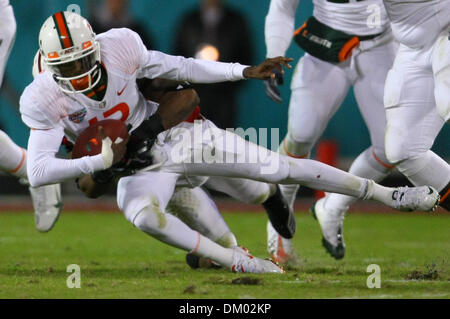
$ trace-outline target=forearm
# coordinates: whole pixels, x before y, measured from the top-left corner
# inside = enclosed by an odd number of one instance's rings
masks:
[[[200,100],[195,90],[191,89],[185,89],[173,90],[180,84],[177,82],[165,80],[155,79],[155,81],[144,81],[140,83],[140,89],[145,97],[159,103],[159,107],[156,113],[142,123],[133,133],[143,139],[147,137],[153,138],[163,131],[171,128],[186,120],[200,102]],[[155,84],[160,88],[157,90],[153,89]],[[164,87],[170,89],[167,91],[160,89]]]
[[[241,80],[245,78],[243,74],[244,69],[249,66],[242,65],[238,63],[225,63],[189,58],[185,58],[181,56],[172,56],[156,51],[148,51],[147,60],[140,71],[139,77],[159,78],[180,81],[187,81],[193,83],[212,83]]]
[[[164,129],[169,129],[177,125],[187,119],[192,112],[194,111],[195,107],[199,104],[200,100],[195,90],[191,89],[184,89],[186,90],[172,91],[166,92],[161,98],[159,107],[157,111],[161,118]]]
[[[295,22],[295,13],[299,3],[299,0],[271,0],[269,11],[265,21],[265,39],[267,51],[267,57],[272,58],[278,56],[284,56],[291,42],[294,30]]]
[[[34,187],[61,182],[70,179],[76,178],[83,174],[89,174],[95,171],[104,169],[104,163],[101,155],[99,155],[72,160],[56,158],[55,156],[59,148],[63,135],[62,127],[49,130],[31,130],[28,146],[27,161],[27,173],[30,184]]]

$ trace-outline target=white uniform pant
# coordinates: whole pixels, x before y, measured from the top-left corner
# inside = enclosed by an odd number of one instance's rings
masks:
[[[400,45],[394,64],[388,75],[386,82],[384,102],[387,114],[386,151],[390,163],[397,163],[403,160],[420,156],[429,150],[445,122],[450,119],[450,41],[447,36],[440,36],[434,46],[423,50],[412,49],[404,45]]]
[[[299,184],[318,189],[360,197],[365,195],[367,184],[365,180],[318,162],[310,160],[291,159],[247,141],[233,133],[217,128],[212,122],[205,120],[194,124],[184,123],[171,130],[164,135],[160,135],[158,141],[152,149],[155,164],[147,170],[120,179],[117,194],[118,205],[129,221],[133,222],[137,213],[146,207],[151,207],[153,212],[163,215],[176,186],[181,181],[188,181],[193,187],[204,183],[208,176],[219,176],[229,178],[245,178],[268,183]]]
[[[322,134],[331,118],[342,104],[349,90],[353,86],[355,96],[358,106],[369,131],[373,150],[380,160],[386,161],[384,151],[385,111],[383,105],[384,82],[387,74],[393,63],[397,45],[388,34],[386,36],[388,40],[383,44],[365,49],[363,44],[371,41],[362,41],[361,50],[356,50],[350,59],[342,63],[334,64],[323,61],[308,54],[304,55],[299,62],[294,73],[291,85],[292,93],[289,108],[288,133],[288,140],[297,145],[287,152],[295,156],[307,155]],[[349,129],[354,119],[348,119]]]

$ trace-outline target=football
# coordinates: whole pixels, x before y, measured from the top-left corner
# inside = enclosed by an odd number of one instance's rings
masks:
[[[98,129],[101,125],[104,128],[106,135],[110,137],[113,142],[119,137],[124,140],[128,138],[129,134],[125,123],[119,120],[114,120],[110,119],[100,121],[90,126],[86,129],[79,135],[73,148],[72,155],[72,159],[80,158],[84,156],[93,156],[101,153],[102,144],[102,140],[99,133]]]

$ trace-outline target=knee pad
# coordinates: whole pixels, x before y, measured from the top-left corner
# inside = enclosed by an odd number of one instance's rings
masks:
[[[411,155],[407,150],[406,145],[407,147],[407,141],[402,136],[402,132],[395,132],[396,128],[388,128],[385,139],[385,155],[387,162],[391,165],[396,165],[401,162],[411,157]]]
[[[447,80],[450,79],[450,64],[448,67],[437,75],[435,81],[435,92],[434,90],[435,95],[436,105],[437,111],[440,117],[445,121],[450,121],[450,82]]]
[[[236,238],[232,232],[228,232],[219,238],[215,240],[216,243],[226,248],[230,248],[234,247],[238,245],[237,242]]]
[[[450,29],[447,29],[439,36],[435,43],[432,56],[432,65],[434,77],[435,89],[435,97],[437,110],[440,116],[446,121],[450,120],[450,84],[448,80],[450,77],[450,39],[449,37]]]
[[[283,151],[283,154],[287,155],[291,157],[306,157],[314,146],[315,140],[306,141],[294,136],[292,131],[289,129],[288,133],[283,141],[281,146]]]
[[[152,235],[156,235],[160,233],[163,228],[167,225],[166,214],[160,210],[158,205],[152,205],[144,208],[139,211],[135,216],[133,222],[134,226],[143,231],[147,233]]]
[[[401,72],[395,69],[391,69],[388,73],[386,79],[384,89],[383,103],[385,108],[389,108],[394,107],[399,105],[400,101],[401,94],[403,86],[404,80],[403,76]]]
[[[250,180],[247,181],[249,182],[245,184],[249,185],[247,186],[242,194],[241,202],[242,201],[252,204],[261,204],[267,200],[269,198],[270,194],[270,188],[269,184]]]

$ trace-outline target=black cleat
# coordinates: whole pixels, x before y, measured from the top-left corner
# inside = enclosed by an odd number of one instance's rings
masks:
[[[276,193],[270,197],[262,204],[266,211],[269,219],[273,227],[278,233],[278,234],[287,239],[292,239],[296,231],[296,222],[294,212],[290,210],[288,204],[282,195],[281,191],[278,185],[276,185]]]
[[[195,255],[188,253],[186,256],[186,262],[192,269],[205,268],[212,268],[217,269],[221,268],[221,266],[210,259],[199,257]]]

